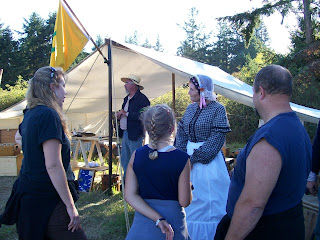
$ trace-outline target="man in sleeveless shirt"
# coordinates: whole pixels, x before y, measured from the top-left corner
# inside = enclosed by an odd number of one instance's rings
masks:
[[[117,113],[117,117],[120,121],[119,135],[122,137],[121,154],[121,163],[124,170],[124,178],[125,176],[127,167],[131,156],[133,152],[137,149],[142,146],[142,142],[144,137],[144,132],[142,124],[140,120],[140,115],[144,108],[150,105],[148,98],[142,93],[139,91],[145,88],[140,84],[141,78],[131,73],[128,77],[120,78],[125,84],[125,88],[128,95],[124,99],[121,110]]]
[[[301,201],[304,194],[308,175],[311,167],[311,143],[308,135],[296,114],[291,108],[289,101],[292,93],[293,83],[291,73],[286,69],[278,65],[270,65],[261,69],[256,76],[253,85],[253,102],[256,110],[262,119],[264,123],[248,141],[246,145],[237,157],[237,163],[230,184],[227,206],[227,213],[220,222],[214,239],[257,239],[261,240],[268,239],[304,239],[304,220]]]

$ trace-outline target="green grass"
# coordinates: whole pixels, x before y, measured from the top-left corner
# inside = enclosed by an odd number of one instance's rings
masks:
[[[118,192],[113,189],[113,194],[111,195],[104,193],[100,190],[96,190],[88,193],[80,193],[80,198],[77,202],[76,205],[81,218],[81,222],[84,230],[89,240],[103,240],[107,239],[114,240],[124,240],[127,234],[124,209],[124,204],[122,192]],[[7,200],[11,192],[11,189],[16,177],[0,177],[0,185],[3,186],[0,190],[0,214],[3,211]],[[2,225],[0,229],[0,240],[17,240],[18,238],[15,225],[11,226]],[[244,147],[245,143],[231,143],[227,145],[231,152]],[[96,172],[96,181],[93,188],[94,189],[100,188],[99,180],[100,182],[102,172]],[[127,204],[129,219],[129,224],[131,225],[135,211]],[[116,173],[116,160],[113,158],[113,173]],[[77,177],[77,170],[75,173]],[[79,159],[81,162],[81,157]]]
[[[0,239],[5,240],[18,240],[18,235],[16,233],[16,229],[14,224],[14,226],[10,226],[2,225],[2,227],[0,229]]]
[[[230,151],[230,153],[235,151],[240,148],[243,148],[244,147],[246,143],[232,142],[234,143],[227,143],[227,147],[229,147]]]
[[[87,193],[80,192],[80,197],[76,204],[81,220],[82,226],[89,240],[103,240],[107,239],[114,240],[124,240],[127,234],[124,210],[124,203],[122,195],[122,192],[118,192],[113,189],[113,195],[106,194],[99,190]],[[1,186],[7,186],[0,189],[0,214],[3,211],[8,197],[9,197],[13,183],[17,177],[0,177],[0,182]],[[11,226],[2,225],[0,229],[0,240],[17,240],[18,238],[15,225]],[[128,205],[127,206],[130,226],[132,222],[134,214],[134,210]]]
[[[124,203],[121,192],[116,192],[111,196],[105,194],[100,191],[95,191],[88,193],[81,193],[80,198],[77,203],[77,208],[81,217],[81,221],[85,232],[88,238],[94,240],[107,239],[120,240],[125,239],[127,234],[125,220],[124,207]],[[134,211],[128,204],[127,206],[129,217],[129,223],[132,224],[133,217]]]

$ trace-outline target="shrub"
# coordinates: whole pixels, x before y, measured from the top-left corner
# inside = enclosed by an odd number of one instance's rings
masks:
[[[9,84],[6,85],[6,89],[4,90],[0,88],[0,111],[1,111],[25,99],[25,95],[27,90],[27,82],[23,80],[22,76],[19,76],[14,86],[10,86]]]

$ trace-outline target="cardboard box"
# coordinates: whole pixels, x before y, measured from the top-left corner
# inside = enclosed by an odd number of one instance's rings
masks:
[[[12,143],[1,143],[0,146],[0,176],[18,176],[19,173],[21,168],[23,156],[19,147],[19,145]]]
[[[5,144],[0,144],[0,156],[15,156],[21,153],[21,148],[20,150],[19,145],[12,143],[3,143]]]
[[[15,141],[15,135],[17,131],[17,129],[1,129],[0,132],[0,143],[14,143]]]
[[[21,168],[23,156],[23,154],[21,153],[15,156],[0,156],[0,176],[18,176],[19,173]]]

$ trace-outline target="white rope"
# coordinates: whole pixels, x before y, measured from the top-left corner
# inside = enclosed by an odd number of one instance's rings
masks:
[[[72,99],[70,104],[69,104],[68,108],[65,112],[65,114],[67,113],[73,103],[73,102],[77,96],[84,83],[87,79],[88,76],[93,68],[93,67],[97,60],[99,56],[99,54],[98,54],[92,65],[86,75],[79,87],[76,93]],[[71,71],[67,71],[68,74]]]
[[[123,168],[121,162],[121,154],[120,147],[119,143],[120,143],[119,137],[118,122],[116,115],[115,114],[116,127],[117,145],[118,152],[119,156],[120,166],[121,179],[122,193],[123,197],[124,209],[126,225],[127,233],[128,233],[130,228],[130,224],[128,214],[128,209],[127,204],[124,198],[124,187],[123,170],[122,172]],[[113,92],[113,96],[117,96],[115,95],[114,74],[112,70],[112,72],[112,76]],[[114,108],[116,112],[116,98],[114,98]],[[111,66],[113,70],[113,60],[111,60]],[[110,47],[112,47],[112,42],[110,37]],[[109,146],[109,150],[110,152],[110,148]]]

